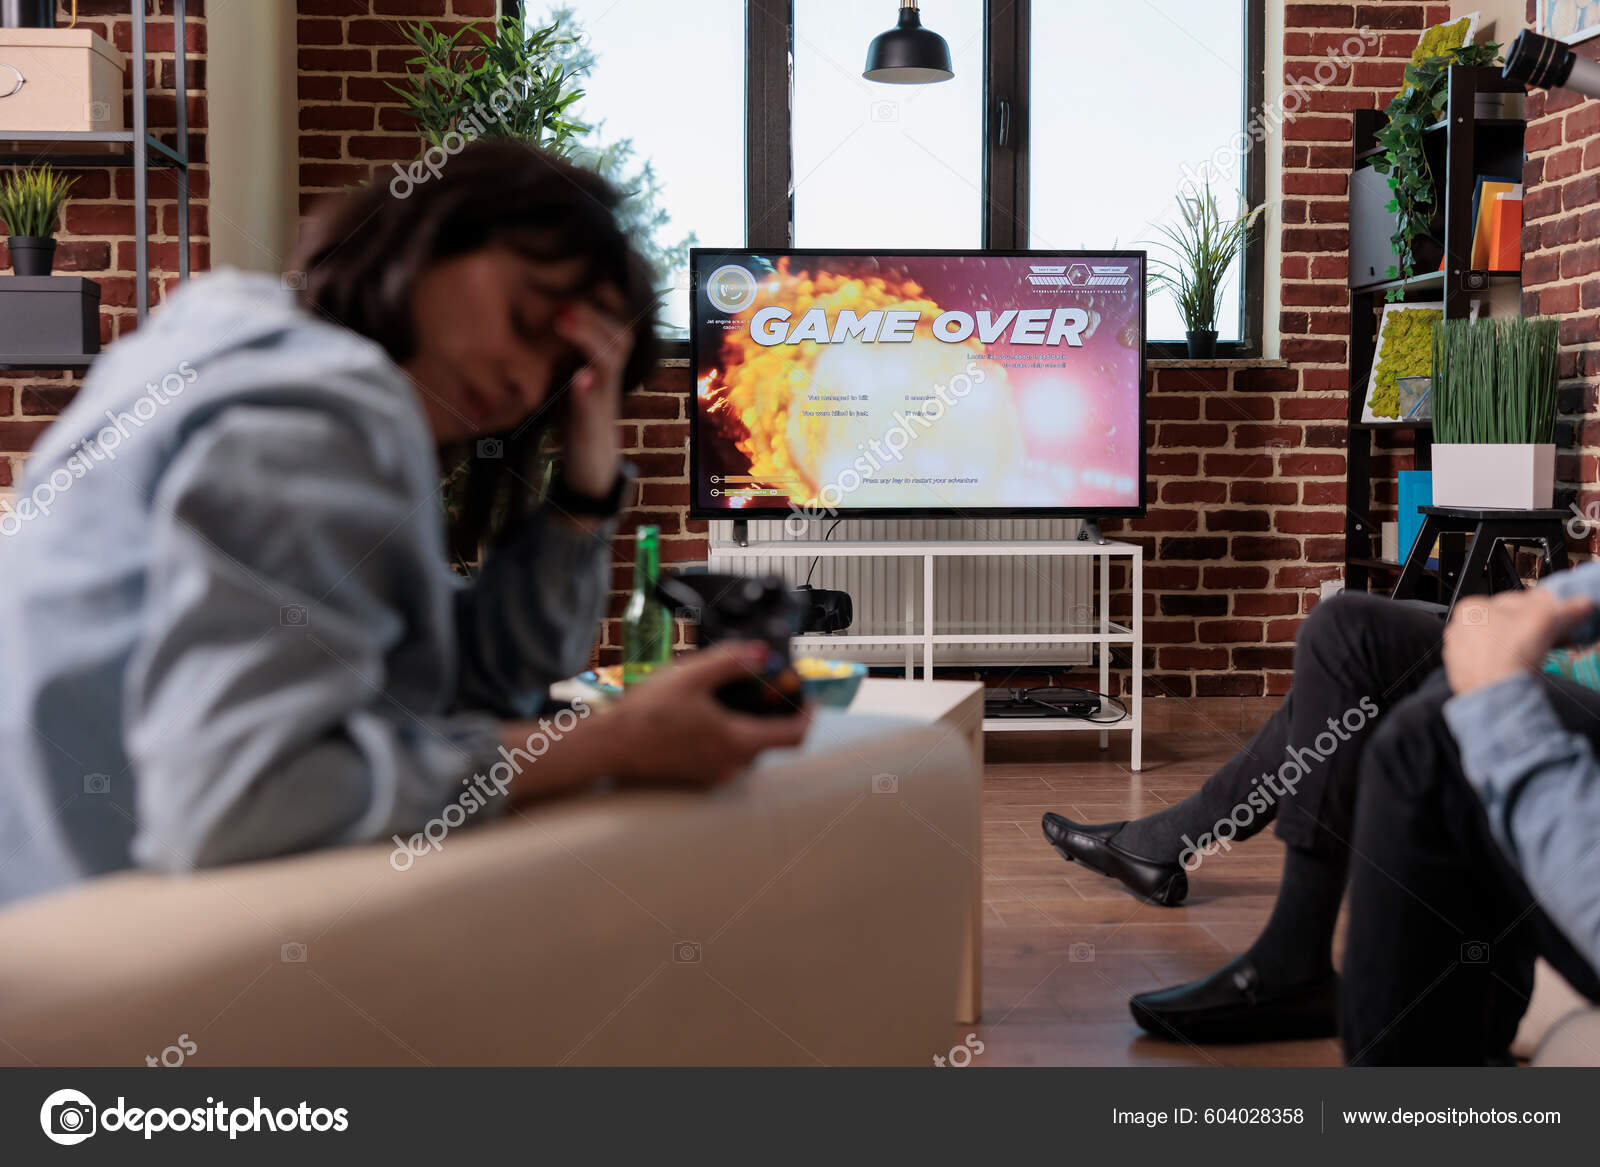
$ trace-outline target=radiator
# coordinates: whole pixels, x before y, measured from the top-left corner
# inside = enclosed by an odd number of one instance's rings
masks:
[[[1018,634],[1068,631],[1096,620],[1092,558],[1019,556],[1008,558],[935,558],[936,634]],[[848,635],[921,634],[923,558],[817,557],[802,556],[720,557],[719,546],[732,543],[732,522],[711,522],[709,568],[715,572],[779,575],[797,586],[810,574],[811,585],[849,592],[856,617]],[[1046,519],[953,520],[881,520],[840,521],[829,541],[1058,541],[1075,539],[1080,525],[1076,520]],[[938,646],[935,665],[1079,665],[1092,660],[1090,646],[1006,642]],[[808,520],[803,534],[797,520],[750,520],[750,543],[789,539],[821,540],[834,520]],[[828,647],[826,637],[808,640],[807,650],[875,664],[904,664],[907,652],[902,645]]]

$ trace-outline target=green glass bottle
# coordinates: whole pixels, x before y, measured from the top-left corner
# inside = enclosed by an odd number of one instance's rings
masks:
[[[623,617],[623,671],[625,688],[641,681],[670,662],[673,633],[672,614],[655,593],[660,564],[660,544],[658,527],[651,525],[639,526],[637,534],[633,589]]]

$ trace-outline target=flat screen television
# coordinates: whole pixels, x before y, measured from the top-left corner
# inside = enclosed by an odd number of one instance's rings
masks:
[[[696,248],[691,252],[692,310],[690,357],[695,380],[690,437],[692,512],[698,518],[1053,517],[1124,517],[1144,514],[1145,458],[1143,423],[1146,258],[1143,252],[740,250]]]

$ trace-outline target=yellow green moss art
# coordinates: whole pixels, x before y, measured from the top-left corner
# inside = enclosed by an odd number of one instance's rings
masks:
[[[1431,375],[1433,326],[1443,317],[1442,310],[1432,308],[1392,307],[1386,311],[1382,325],[1374,374],[1367,403],[1367,413],[1376,418],[1398,419],[1401,415],[1398,378]]]
[[[1409,64],[1416,65],[1434,57],[1444,56],[1465,45],[1472,32],[1473,20],[1471,16],[1465,16],[1459,19],[1431,27],[1423,33],[1411,57]]]

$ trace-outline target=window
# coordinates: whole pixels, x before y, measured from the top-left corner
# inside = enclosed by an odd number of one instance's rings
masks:
[[[580,37],[575,63],[583,69],[583,96],[574,109],[577,118],[591,127],[583,145],[587,159],[624,191],[635,192],[628,205],[630,217],[661,273],[663,330],[668,337],[685,337],[688,322],[687,251],[694,244],[743,243],[746,187],[738,178],[745,170],[745,0],[697,0],[692,7],[651,0],[529,0],[524,9],[524,19],[547,25],[561,12],[564,26]]]
[[[799,247],[885,248],[976,248],[982,246],[982,129],[984,49],[981,3],[955,5],[938,29],[950,46],[956,77],[936,85],[895,86],[870,82],[861,77],[868,43],[893,23],[893,6],[855,0],[799,0],[794,6],[793,48],[794,96],[792,105],[793,243]]]
[[[581,28],[590,65],[580,112],[600,145],[629,141],[633,171],[652,166],[650,243],[666,270],[668,335],[682,337],[688,309],[679,256],[689,242],[751,246],[1046,249],[1144,247],[1159,257],[1160,226],[1177,220],[1179,190],[1197,174],[1208,174],[1222,210],[1264,200],[1264,146],[1242,130],[1263,99],[1263,0],[1147,0],[1108,6],[1101,0],[922,0],[922,21],[950,45],[956,77],[935,86],[890,86],[865,81],[860,75],[870,39],[895,24],[898,0],[700,0],[691,6],[647,0],[571,0],[538,8],[529,0],[530,18],[565,8]],[[1259,227],[1232,272],[1218,325],[1223,355],[1258,355],[1262,329],[1262,245]],[[1164,291],[1150,299],[1149,334],[1155,356],[1179,351],[1184,326]]]
[[[1034,3],[1031,14],[1031,45],[1060,46],[1031,71],[1028,107],[1031,111],[1027,247],[1046,249],[1092,248],[1112,245],[1150,249],[1153,259],[1162,257],[1160,226],[1179,222],[1176,197],[1188,174],[1195,174],[1235,138],[1245,118],[1244,0],[1168,0],[1112,6],[1082,3]],[[1159,341],[1182,338],[1185,327],[1169,294],[1152,295],[1148,308],[1148,336]],[[1238,342],[1242,333],[1237,261],[1219,311],[1219,340]],[[1224,217],[1236,210],[1236,195],[1226,188],[1229,175],[1218,172],[1212,184]]]

